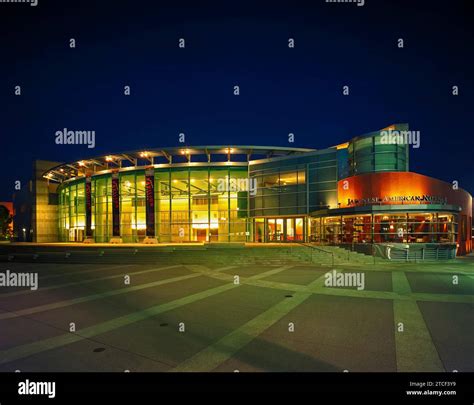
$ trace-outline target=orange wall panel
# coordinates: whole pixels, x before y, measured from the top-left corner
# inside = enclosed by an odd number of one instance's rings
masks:
[[[472,196],[464,190],[460,189],[455,190],[452,185],[443,181],[419,174],[410,172],[384,172],[382,173],[371,173],[358,175],[338,181],[338,202],[340,208],[355,206],[348,201],[350,200],[379,199],[386,200],[381,202],[373,201],[359,201],[359,205],[412,205],[425,204],[428,202],[420,201],[388,201],[386,197],[417,196],[429,196],[439,198],[449,204],[460,206],[462,210],[459,215],[467,215],[468,236],[468,240],[461,243],[461,235],[458,235],[459,249],[459,253],[464,254],[472,251],[471,231],[472,215]]]

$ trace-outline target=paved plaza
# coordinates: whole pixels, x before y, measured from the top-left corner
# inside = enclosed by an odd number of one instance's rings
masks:
[[[242,371],[328,371],[332,372],[393,371],[474,371],[474,260],[465,259],[443,264],[351,264],[334,266],[318,264],[256,265],[188,264],[100,264],[0,263],[0,271],[39,273],[39,288],[35,292],[27,288],[0,287],[0,371],[141,371],[212,371],[227,372]],[[334,269],[338,272],[364,273],[365,288],[325,286],[326,274]]]

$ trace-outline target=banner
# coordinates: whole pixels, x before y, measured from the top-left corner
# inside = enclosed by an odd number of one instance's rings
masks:
[[[120,237],[120,189],[119,178],[118,173],[113,173],[112,176],[112,215],[113,237]]]
[[[92,209],[91,186],[91,179],[90,177],[86,177],[85,190],[85,220],[86,228],[85,230],[86,238],[89,238],[93,236],[92,231]]]
[[[146,195],[146,237],[155,237],[155,223],[154,184],[154,170],[147,170],[145,174],[145,183],[146,187],[145,191]]]

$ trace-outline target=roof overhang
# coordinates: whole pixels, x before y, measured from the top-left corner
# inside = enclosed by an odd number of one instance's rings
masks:
[[[45,172],[42,176],[49,180],[62,183],[62,182],[94,175],[107,173],[113,171],[122,171],[153,167],[178,167],[184,164],[192,165],[197,162],[201,165],[215,163],[233,165],[248,165],[251,159],[258,159],[270,157],[278,157],[313,152],[315,149],[286,147],[221,145],[219,146],[187,146],[147,149],[103,155],[91,158],[59,165]]]

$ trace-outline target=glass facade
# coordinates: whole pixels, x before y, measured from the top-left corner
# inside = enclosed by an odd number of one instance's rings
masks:
[[[84,239],[85,231],[85,181],[80,181],[69,185],[67,188],[62,189],[59,195],[59,205],[58,209],[59,227],[59,236],[61,241],[81,241]]]
[[[265,165],[253,168],[249,175],[256,183],[257,188],[256,195],[250,196],[250,206],[251,216],[258,216],[303,214],[307,212],[306,165],[302,164],[292,164],[279,167],[274,167]]]
[[[325,151],[309,153],[304,156],[296,156],[253,163],[249,167],[249,177],[256,182],[257,190],[255,195],[249,194],[249,212],[252,219],[252,234],[254,242],[302,242],[307,241],[308,227],[307,219],[312,211],[328,208],[337,208],[337,188],[338,174],[341,170],[345,170],[344,160],[336,148],[331,148]]]
[[[215,242],[247,241],[249,234],[247,227],[248,190],[244,187],[248,178],[247,167],[207,167],[154,169],[154,198],[155,234],[159,242],[188,242],[192,241]],[[124,243],[142,242],[146,236],[146,207],[145,170],[135,170],[119,173],[120,194],[120,236]],[[63,184],[59,191],[60,200],[59,209],[59,233],[61,241],[83,241],[85,234],[85,179]],[[112,236],[112,174],[96,176],[91,177],[91,219],[92,237],[97,242],[109,242]]]
[[[354,243],[454,243],[457,239],[457,216],[449,213],[388,213],[386,214],[346,215],[311,219],[309,240],[314,242],[331,244]]]
[[[324,150],[309,150],[260,147],[208,147],[136,153],[104,157],[102,161],[78,162],[77,169],[69,163],[57,170],[66,181],[59,186],[59,241],[81,242],[87,239],[107,243],[119,236],[124,243],[156,242],[165,243],[190,242],[255,242],[259,243],[306,242],[330,244],[411,243],[458,243],[465,253],[471,251],[470,229],[472,197],[466,192],[451,194],[451,188],[436,180],[413,173],[391,173],[408,171],[408,144],[388,143],[381,140],[382,130]],[[391,197],[432,196],[436,204],[406,204],[389,204]],[[353,187],[349,194],[361,199],[360,205],[346,206],[343,181],[350,176]],[[408,131],[408,125],[391,126],[387,131]],[[373,175],[356,176],[363,173],[377,173]],[[156,163],[158,158],[167,163]]]
[[[250,195],[250,217],[284,216],[307,215],[311,212],[323,208],[337,208],[338,157],[336,149],[332,148],[322,153],[313,153],[306,156],[299,156],[249,165],[249,177],[256,180],[257,190],[256,195]]]
[[[101,176],[92,179],[91,189],[92,199],[91,197],[92,205],[92,225],[94,238],[98,242],[108,242],[112,234],[112,199],[111,176]],[[60,192],[66,191],[67,187]]]
[[[306,228],[305,221],[305,217],[285,217],[283,218],[260,218],[255,220],[255,226],[254,233],[256,242],[301,242],[305,241]]]
[[[350,141],[348,147],[348,152],[349,174],[352,175],[375,172],[386,171],[409,171],[409,155],[408,150],[410,144],[386,143],[381,135],[382,130],[362,137],[356,138]],[[393,129],[401,132],[408,131],[408,126],[399,126]]]

